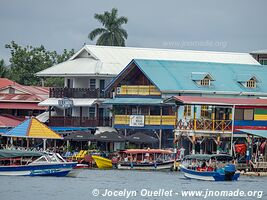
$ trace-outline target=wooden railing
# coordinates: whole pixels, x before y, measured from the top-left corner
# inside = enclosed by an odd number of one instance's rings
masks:
[[[48,126],[64,126],[71,127],[69,126],[78,127],[88,127],[105,126],[112,126],[112,122],[111,118],[107,117],[98,119],[94,118],[84,117],[70,117],[56,116],[52,116],[49,120]]]
[[[104,98],[105,96],[104,92],[99,89],[81,88],[50,88],[49,95],[50,98],[65,98],[63,97],[72,98]]]
[[[117,95],[131,95],[148,96],[157,96],[161,95],[161,92],[154,86],[146,86],[142,85],[132,86],[124,85],[118,88],[117,89]]]
[[[190,130],[201,131],[199,130],[206,131],[222,131],[222,132],[226,131],[228,132],[232,130],[232,120],[220,120],[202,119],[190,119],[188,120],[184,119],[182,120],[178,120],[177,128],[180,130]]]
[[[168,115],[159,116],[157,115],[146,115],[145,118],[145,125],[170,125],[175,126],[176,124],[176,116]],[[114,122],[115,126],[116,124],[125,125],[129,125],[130,123],[130,115],[115,115]]]

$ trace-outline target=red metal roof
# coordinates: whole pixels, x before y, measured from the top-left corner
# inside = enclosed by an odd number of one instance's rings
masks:
[[[38,106],[38,103],[30,103],[24,102],[26,103],[18,102],[19,103],[11,102],[0,102],[0,109],[18,109],[35,110],[46,110],[46,107],[44,107]]]
[[[19,120],[21,119],[16,119],[16,118],[12,116],[8,117],[10,116],[1,116],[0,114],[0,127],[15,127],[20,124],[23,120],[24,119]]]
[[[171,98],[183,104],[188,104],[207,105],[235,105],[254,106],[267,106],[267,99],[261,99],[243,98],[230,98],[206,97],[188,96],[175,96]]]

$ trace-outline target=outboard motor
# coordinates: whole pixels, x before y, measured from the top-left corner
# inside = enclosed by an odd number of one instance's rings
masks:
[[[233,164],[230,164],[226,165],[224,169],[226,170],[224,170],[225,172],[225,181],[232,181],[235,173],[236,171],[236,166]]]

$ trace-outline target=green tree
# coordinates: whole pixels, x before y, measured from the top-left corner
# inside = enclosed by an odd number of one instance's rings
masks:
[[[7,48],[11,50],[11,56],[10,60],[11,66],[9,76],[10,79],[24,85],[41,85],[41,78],[36,76],[35,77],[35,73],[50,67],[54,65],[64,61],[74,54],[74,50],[68,51],[64,49],[63,54],[58,54],[54,51],[51,52],[46,50],[42,44],[40,47],[35,47],[29,46],[23,47],[19,45],[13,41],[5,46]],[[48,84],[44,84],[47,86],[59,86],[63,85],[63,80],[56,78],[46,78]]]
[[[0,62],[0,78],[4,78],[8,76],[8,69],[5,64],[3,59],[1,59]]]
[[[102,14],[96,14],[95,13],[94,18],[100,22],[103,26],[102,28],[97,28],[92,31],[88,36],[89,39],[93,40],[98,36],[99,36],[97,40],[96,45],[111,46],[125,46],[125,40],[127,39],[128,35],[126,30],[122,28],[122,25],[127,23],[128,21],[127,17],[122,16],[118,18],[118,9],[114,8],[109,12],[107,11]]]

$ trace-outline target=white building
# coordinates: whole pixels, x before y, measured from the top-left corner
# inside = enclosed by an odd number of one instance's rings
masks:
[[[100,104],[104,99],[104,90],[111,80],[119,74],[132,59],[143,59],[187,61],[196,61],[226,63],[253,64],[259,64],[250,54],[246,53],[221,52],[201,51],[166,49],[143,48],[123,47],[100,46],[86,45],[67,61],[51,67],[45,70],[38,72],[36,76],[45,77],[65,77],[65,88],[52,88],[50,91],[50,98],[40,103],[39,106],[48,106],[56,110],[57,116],[51,116],[50,125],[57,126],[84,126],[88,127],[103,126],[107,126],[111,125],[109,117],[109,112],[108,108]]]

